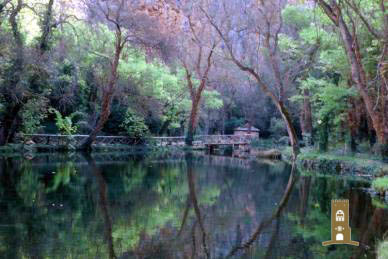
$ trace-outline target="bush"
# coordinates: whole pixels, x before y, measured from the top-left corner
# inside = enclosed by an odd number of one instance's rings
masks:
[[[127,112],[126,112],[124,120],[121,126],[126,132],[128,136],[139,139],[143,138],[149,135],[149,130],[143,118],[137,115],[129,108],[128,108]]]
[[[388,177],[380,177],[373,180],[372,184],[372,188],[381,193],[388,191]]]
[[[71,135],[77,132],[77,126],[75,125],[74,124],[72,120],[73,116],[75,116],[75,113],[74,113],[69,116],[63,117],[61,113],[57,110],[53,108],[50,108],[49,111],[50,113],[54,113],[56,117],[55,119],[56,121],[56,125],[62,134],[67,135]]]
[[[21,118],[22,116],[22,133],[27,134],[33,134],[38,132],[41,128],[41,123],[47,116],[47,109],[48,99],[44,98],[32,98],[25,104],[23,108]]]

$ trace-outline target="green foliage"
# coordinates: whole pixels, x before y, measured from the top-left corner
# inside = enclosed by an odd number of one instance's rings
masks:
[[[225,125],[225,133],[228,134],[233,134],[235,128],[236,128],[243,125],[244,123],[244,119],[242,118],[233,117],[228,120],[226,120]]]
[[[269,131],[270,131],[272,136],[276,138],[282,137],[287,135],[286,126],[284,122],[284,120],[278,118],[272,117],[274,118],[271,118],[270,126]]]
[[[337,86],[324,80],[314,79],[309,78],[308,80],[302,82],[302,87],[317,87],[316,92],[312,98],[314,104],[318,110],[318,117],[322,118],[330,114],[334,114],[339,115],[344,112],[347,108],[347,98],[356,96],[356,91],[352,88],[346,88],[343,84]],[[338,123],[338,120],[341,119],[340,116],[336,116],[335,123]]]
[[[49,108],[49,112],[52,113],[54,113],[56,117],[56,125],[62,134],[69,135],[71,135],[77,132],[77,128],[79,128],[75,125],[74,124],[72,120],[76,113],[74,113],[68,116],[63,117],[61,113],[57,110],[53,108]]]
[[[25,134],[32,134],[37,133],[37,132],[41,127],[41,123],[46,117],[47,119],[47,108],[48,102],[49,100],[45,98],[32,98],[25,104],[23,108],[21,117],[22,119],[22,127],[21,131]]]
[[[160,107],[160,111],[159,115],[162,123],[168,121],[170,128],[178,127],[178,123],[182,118],[190,109],[190,102],[187,90],[185,86],[183,70],[178,68],[176,71],[172,71],[169,67],[156,60],[152,60],[152,62],[147,62],[146,57],[144,53],[133,48],[128,48],[125,53],[124,58],[121,62],[119,68],[120,75],[128,77],[136,84],[139,92],[142,96],[152,97],[157,102]]]
[[[302,54],[300,47],[300,45],[298,41],[293,39],[293,38],[288,36],[285,34],[280,34],[279,37],[279,48],[287,52],[287,54],[295,58],[298,57],[300,57]]]
[[[132,109],[128,108],[127,112],[126,112],[124,120],[121,126],[126,132],[128,136],[135,138],[142,138],[146,137],[149,133],[148,127],[145,123],[144,118],[141,117],[132,111]]]
[[[388,176],[384,177],[380,177],[373,180],[372,184],[372,188],[379,192],[383,192],[388,191]]]
[[[304,7],[295,5],[288,5],[284,10],[283,8],[282,14],[284,22],[286,25],[294,27],[296,29],[301,29],[309,26],[311,21],[310,12],[310,10],[306,10]]]
[[[341,130],[341,124],[346,121],[346,116],[348,108],[349,98],[358,96],[355,88],[350,88],[343,82],[339,82],[339,85],[334,84],[330,78],[318,78],[311,76],[307,78],[299,81],[299,88],[301,92],[307,90],[310,94],[310,101],[312,105],[314,126],[317,130],[318,134],[317,135],[320,148],[321,151],[326,151],[328,147],[330,133],[332,134]],[[304,99],[303,93],[290,98],[291,101],[302,104]]]
[[[223,104],[223,99],[222,101],[220,93],[214,90],[205,90],[203,93],[204,102],[206,107],[210,109],[218,109],[222,108]]]
[[[373,197],[372,200],[372,205],[377,208],[388,209],[388,203],[378,197]]]

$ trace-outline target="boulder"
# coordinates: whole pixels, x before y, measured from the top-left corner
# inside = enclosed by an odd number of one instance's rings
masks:
[[[271,150],[257,151],[256,156],[259,158],[276,159],[281,159],[281,152],[279,150],[273,149],[269,149]]]
[[[35,145],[35,142],[32,140],[27,140],[29,141],[25,142],[25,145]]]

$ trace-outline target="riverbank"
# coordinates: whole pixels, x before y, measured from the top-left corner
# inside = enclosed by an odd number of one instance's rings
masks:
[[[321,153],[309,148],[302,148],[296,162],[299,167],[307,170],[320,171],[324,171],[330,174],[337,174],[342,175],[344,174],[357,176],[374,177],[388,175],[388,163],[383,163],[380,159],[376,158],[371,155],[355,154],[357,155],[346,155],[327,153]],[[292,153],[290,148],[286,147],[281,151],[283,159],[287,161],[291,161]]]
[[[314,171],[323,171],[329,174],[362,176],[373,177],[388,175],[388,164],[371,155],[367,154],[346,155],[329,153],[321,153],[309,148],[302,148],[297,160],[297,165],[302,169]],[[31,153],[50,152],[76,151],[67,148],[69,147],[58,145],[50,145],[36,144],[32,145],[20,144],[10,144],[0,148],[0,154],[24,153],[25,154]],[[93,152],[112,152],[131,151],[141,149],[141,150],[166,149],[170,148],[184,150],[195,150],[198,148],[180,147],[176,146],[170,147],[159,147],[152,145],[143,146],[143,145],[138,146],[115,144],[101,144],[93,146]],[[268,152],[268,150],[275,151],[277,155],[272,158],[277,158],[281,156],[284,161],[291,161],[291,147],[278,147],[276,149],[267,148],[252,149],[250,153],[243,152],[240,157],[245,158],[259,158],[258,153]]]

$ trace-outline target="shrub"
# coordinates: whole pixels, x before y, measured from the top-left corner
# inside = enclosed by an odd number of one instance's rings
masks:
[[[388,191],[388,178],[387,176],[385,177],[380,177],[373,180],[372,184],[372,188],[381,193]]]
[[[54,113],[56,117],[56,125],[62,134],[69,135],[75,134],[77,130],[77,126],[73,124],[72,119],[74,115],[75,117],[75,113],[65,117],[63,117],[61,113],[57,110],[53,108],[50,108],[49,111],[50,113]]]
[[[25,104],[23,108],[21,118],[22,116],[22,129],[21,131],[25,134],[33,134],[38,132],[41,128],[41,123],[47,116],[47,108],[48,100],[45,98],[32,98]]]
[[[149,134],[149,130],[143,118],[134,113],[129,107],[126,113],[124,120],[121,126],[126,132],[128,136],[139,139],[145,137]]]

